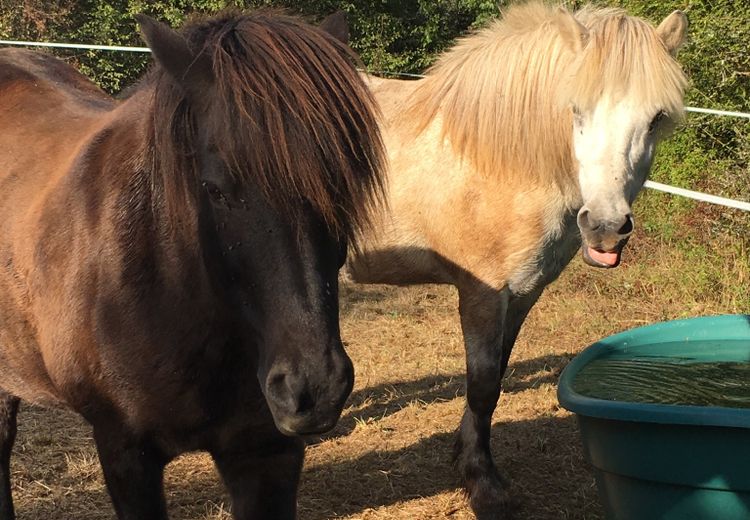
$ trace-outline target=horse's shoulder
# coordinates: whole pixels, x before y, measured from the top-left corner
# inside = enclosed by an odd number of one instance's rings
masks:
[[[0,49],[0,91],[16,86],[33,86],[35,91],[57,91],[63,94],[67,93],[80,100],[89,104],[107,105],[112,103],[111,98],[95,84],[71,65],[47,53],[13,48]]]

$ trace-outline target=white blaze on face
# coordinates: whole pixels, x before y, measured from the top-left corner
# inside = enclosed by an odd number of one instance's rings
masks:
[[[665,109],[676,110],[686,84],[684,76],[670,56],[664,55],[664,49],[673,57],[685,39],[688,20],[682,12],[675,11],[662,22],[655,31],[662,45],[654,45],[652,35],[645,34],[642,39],[621,41],[621,61],[599,61],[597,52],[604,52],[598,44],[612,39],[612,32],[629,24],[629,31],[642,31],[641,22],[625,22],[622,17],[617,28],[603,24],[597,25],[595,19],[583,13],[583,18],[592,21],[593,32],[579,22],[568,28],[580,37],[580,46],[573,37],[574,50],[582,55],[582,63],[596,64],[601,70],[597,78],[608,78],[602,87],[607,94],[601,96],[596,104],[574,109],[573,138],[574,154],[578,163],[582,206],[577,215],[577,221],[583,243],[583,257],[588,264],[599,267],[616,267],[620,261],[620,254],[634,228],[631,205],[646,179],[652,161],[657,138],[662,132],[662,120],[668,119]],[[582,87],[581,95],[590,101],[597,90]],[[626,56],[645,62],[628,64],[623,61]],[[655,75],[637,79],[630,76],[641,73]],[[591,45],[593,54],[587,54]]]
[[[656,138],[659,110],[646,109],[629,99],[614,101],[603,99],[592,112],[574,112],[574,143],[575,155],[579,165],[579,181],[584,205],[582,211],[588,209],[590,220],[604,225],[620,223],[631,211],[631,205],[644,183],[652,161]]]

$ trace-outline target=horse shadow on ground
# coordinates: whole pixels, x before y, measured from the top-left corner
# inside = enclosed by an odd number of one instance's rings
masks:
[[[452,465],[451,458],[455,437],[454,433],[439,433],[422,439],[406,448],[390,451],[371,451],[351,460],[306,468],[303,479],[300,498],[300,518],[304,520],[320,520],[362,513],[370,510],[430,497],[460,489],[460,483]],[[541,520],[567,518],[599,518],[601,514],[596,499],[592,474],[583,459],[575,419],[569,416],[543,418],[514,422],[496,423],[492,429],[493,453],[501,472],[507,481],[512,514],[509,518]],[[455,510],[432,511],[430,517],[449,517]]]
[[[426,403],[446,401],[465,396],[465,374],[456,374],[429,376],[415,381],[402,381],[385,383],[355,391],[348,399],[347,406],[351,410],[343,415],[333,430],[323,435],[306,438],[307,445],[313,445],[325,440],[346,436],[354,430],[358,422],[385,418],[395,413],[416,400]],[[503,382],[503,394],[510,394],[532,389],[545,384],[556,384],[561,371],[574,356],[573,354],[543,356],[510,364]]]
[[[400,449],[368,451],[352,458],[305,466],[299,496],[299,520],[323,520],[366,513],[379,508],[397,505],[407,508],[403,514],[415,518],[420,516],[419,510],[431,518],[448,518],[466,506],[455,494],[460,494],[460,484],[451,462],[454,437],[453,433],[437,433]],[[601,519],[591,472],[583,459],[575,418],[567,416],[497,423],[492,428],[493,452],[501,472],[508,483],[507,491],[512,506],[510,518],[518,520]],[[226,512],[217,516],[209,510],[216,504],[224,511],[228,510],[226,493],[218,476],[209,471],[197,471],[188,477],[166,483],[171,520],[195,520],[199,518],[231,518]],[[104,489],[78,485],[66,488],[51,498],[60,509],[54,508],[54,518],[100,519],[112,517],[112,507]],[[17,510],[19,520],[47,520],[50,516],[50,504],[46,498],[26,502]],[[448,492],[448,498],[436,496]],[[422,499],[416,504],[409,502]]]
[[[455,434],[442,432],[421,438],[413,444],[393,450],[373,450],[347,458],[344,452],[335,461],[305,465],[300,493],[300,520],[319,520],[357,514],[422,498],[426,508],[457,502],[443,497],[432,502],[430,498],[445,492],[460,493],[460,483],[451,463]],[[509,483],[509,494],[517,512],[514,518],[539,520],[554,519],[600,518],[591,472],[584,462],[574,418],[551,415],[531,420],[496,423],[492,430],[492,443],[495,460]],[[28,407],[19,418],[22,431],[12,458],[13,474],[23,477],[22,487],[38,486],[31,498],[27,495],[18,508],[18,520],[47,520],[53,510],[53,517],[98,520],[111,517],[111,505],[105,490],[100,485],[92,485],[93,474],[86,475],[84,481],[61,483],[59,489],[54,489],[57,481],[70,480],[70,455],[88,457],[92,474],[99,471],[89,426],[69,411]],[[325,438],[343,437],[352,432],[359,420],[380,421],[416,400],[427,403],[451,400],[464,394],[464,374],[452,374],[378,385],[354,392],[350,398],[351,411],[343,416],[337,428]],[[166,488],[172,520],[231,518],[209,512],[227,501],[224,488],[208,462],[196,462],[191,459],[176,471],[180,476],[167,479]],[[550,355],[510,364],[504,392],[514,393],[556,382],[560,372],[573,355]],[[451,517],[451,511],[433,512],[431,517]],[[191,468],[191,464],[203,464],[202,468]],[[41,428],[49,432],[40,436]]]

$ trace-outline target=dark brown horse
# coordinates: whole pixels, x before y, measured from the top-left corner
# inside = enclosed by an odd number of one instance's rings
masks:
[[[125,101],[115,102],[69,66],[47,55],[17,50],[0,51],[0,453],[0,520],[13,519],[8,470],[19,401],[70,406],[91,423],[106,481],[119,519],[167,519],[162,483],[163,467],[178,454],[191,450],[210,451],[230,492],[235,518],[294,518],[297,485],[303,457],[303,441],[291,435],[331,429],[353,384],[352,365],[340,344],[336,277],[349,243],[367,223],[365,216],[381,193],[381,144],[368,93],[358,77],[347,47],[325,32],[289,17],[264,13],[234,14],[193,22],[180,34],[144,16],[138,19],[156,61],[154,69]]]

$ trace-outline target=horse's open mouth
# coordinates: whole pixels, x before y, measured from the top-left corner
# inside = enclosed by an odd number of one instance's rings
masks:
[[[621,259],[622,250],[625,244],[624,242],[617,245],[617,247],[612,251],[603,251],[584,244],[582,248],[582,254],[584,262],[592,267],[605,268],[615,268],[619,266]]]

